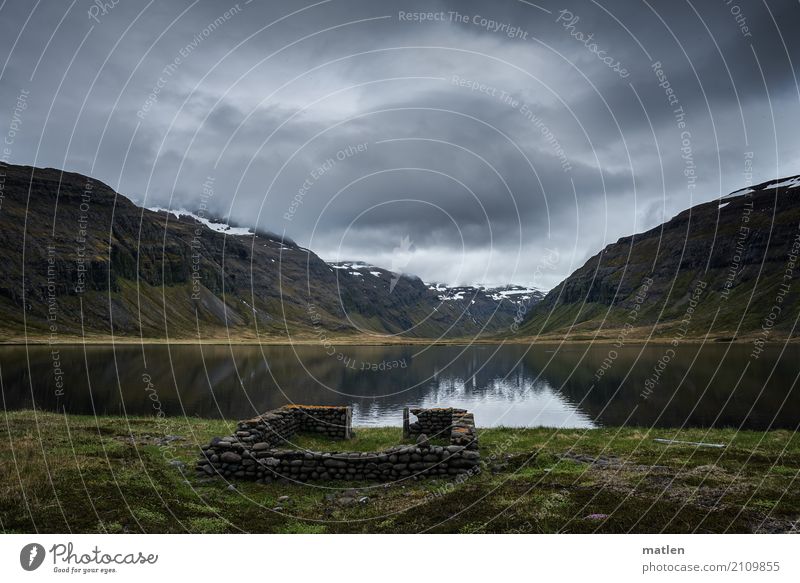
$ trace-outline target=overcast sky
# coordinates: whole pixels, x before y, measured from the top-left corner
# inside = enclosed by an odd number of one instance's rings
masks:
[[[521,283],[549,289],[609,242],[657,225],[682,210],[754,182],[800,173],[798,67],[800,7],[797,1],[700,1],[428,2],[386,1],[260,2],[120,0],[116,2],[0,0],[0,133],[5,136],[3,159],[12,163],[63,168],[92,175],[145,206],[197,209],[209,178],[214,182],[209,204],[216,215],[290,236],[326,259],[357,259],[450,283]],[[420,21],[420,11],[437,13]]]

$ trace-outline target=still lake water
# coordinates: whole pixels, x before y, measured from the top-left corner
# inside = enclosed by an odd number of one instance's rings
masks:
[[[662,371],[656,369],[668,346],[629,346],[619,350],[608,368],[610,345],[534,346],[368,346],[342,347],[331,357],[320,346],[207,346],[185,345],[59,347],[63,387],[59,394],[50,347],[0,346],[0,372],[5,409],[31,408],[86,414],[152,415],[156,401],[166,414],[240,420],[287,403],[351,405],[356,426],[400,425],[403,406],[459,406],[473,411],[479,426],[542,426],[580,428],[617,425],[686,427],[797,428],[800,417],[800,391],[794,389],[800,369],[800,345],[774,346],[752,360],[750,344],[681,345]]]

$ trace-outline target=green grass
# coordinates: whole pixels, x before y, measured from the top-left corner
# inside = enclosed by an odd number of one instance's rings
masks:
[[[0,525],[4,532],[194,532],[215,533],[258,532],[287,533],[390,532],[719,532],[790,531],[800,518],[800,438],[788,431],[754,432],[618,428],[577,430],[481,428],[482,473],[461,479],[410,480],[389,485],[356,483],[280,484],[235,483],[233,489],[223,480],[198,478],[192,469],[199,447],[214,436],[231,434],[232,423],[204,419],[91,417],[22,411],[5,414],[0,424]],[[332,442],[300,435],[293,446],[312,449],[366,451],[385,448],[401,442],[400,428],[357,428],[354,440]],[[724,450],[655,443],[656,437],[727,444]],[[160,437],[176,434],[184,439],[159,446]],[[187,465],[184,473],[169,460],[180,460]]]
[[[293,437],[289,446],[293,448],[314,451],[340,451],[363,452],[382,450],[400,444],[410,444],[416,441],[403,439],[401,427],[376,427],[374,428],[355,428],[353,437],[348,440],[332,440],[311,434],[301,434]],[[431,438],[428,442],[432,445],[449,445],[449,441],[442,438]]]
[[[374,451],[402,443],[402,429],[398,427],[380,427],[382,428],[355,429],[353,438],[348,440],[330,440],[310,434],[301,434],[293,437],[291,445],[296,448],[319,451]]]

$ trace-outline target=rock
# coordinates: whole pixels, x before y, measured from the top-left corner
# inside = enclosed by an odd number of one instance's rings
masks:
[[[430,443],[428,438],[426,434],[422,433],[417,438],[416,442],[417,446],[421,448],[425,447],[426,448],[430,446]]]
[[[343,468],[347,467],[347,463],[343,461],[332,459],[328,459],[323,462],[324,466],[332,468]]]
[[[182,461],[178,460],[171,460],[169,463],[170,466],[177,468],[181,470],[185,468],[186,464]]]
[[[229,491],[237,491],[236,485],[231,483],[231,484],[228,485],[226,489]]]
[[[360,504],[364,504],[368,503],[370,499],[366,496],[363,496],[358,499],[358,503]]]
[[[241,462],[242,458],[240,455],[230,451],[226,451],[219,457],[223,463],[237,463]]]
[[[281,495],[277,500],[278,503],[289,503],[291,500],[291,498],[287,495]]]

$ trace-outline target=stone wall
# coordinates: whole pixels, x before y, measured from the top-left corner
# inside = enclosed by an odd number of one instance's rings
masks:
[[[265,443],[255,444],[254,448],[247,448],[240,443],[230,442],[205,448],[198,464],[199,471],[208,475],[219,475],[229,478],[249,479],[264,483],[280,480],[296,481],[337,480],[354,480],[387,481],[405,478],[415,475],[453,475],[468,472],[480,463],[480,453],[462,446],[433,446],[425,444],[393,447],[379,452],[316,452],[282,449],[268,449]]]
[[[241,421],[237,424],[236,438],[243,443],[266,443],[273,447],[281,447],[296,434],[301,432],[322,434],[333,439],[349,439],[352,435],[352,409],[348,407],[318,406],[289,405],[267,412],[252,419]]]
[[[405,437],[415,437],[423,433],[430,438],[442,438],[449,439],[451,444],[465,446],[471,449],[478,450],[478,443],[473,414],[463,409],[453,408],[405,408],[403,414],[403,429]],[[409,412],[418,419],[414,422],[410,421]]]
[[[315,452],[285,448],[287,441],[298,432],[322,433],[333,438],[349,438],[351,434],[351,411],[349,407],[323,407],[287,406],[239,423],[235,435],[223,438],[215,438],[204,448],[197,464],[197,471],[204,475],[254,480],[265,483],[274,481],[357,480],[384,481],[397,480],[413,476],[450,475],[475,472],[480,460],[472,415],[461,409],[443,409],[435,411],[449,411],[449,423],[445,428],[444,417],[439,421],[440,414],[425,416],[450,437],[450,446],[431,445],[427,437],[420,432],[408,435],[418,437],[415,445],[400,445],[376,452]]]

